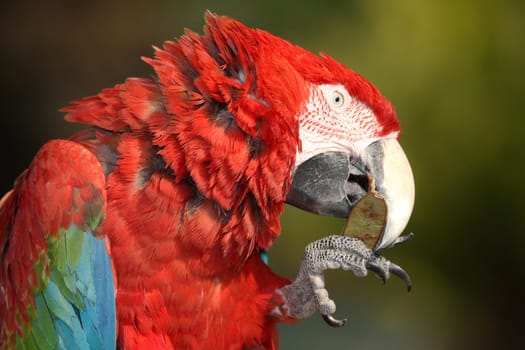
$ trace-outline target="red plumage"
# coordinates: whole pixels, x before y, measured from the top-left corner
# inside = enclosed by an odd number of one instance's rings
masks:
[[[279,220],[290,185],[297,150],[300,146],[298,116],[304,111],[311,83],[333,83],[343,81],[348,91],[369,106],[377,116],[383,128],[382,135],[398,129],[398,122],[390,103],[365,79],[326,56],[319,57],[263,31],[250,29],[233,20],[208,14],[205,33],[201,36],[189,31],[176,42],[167,42],[162,49],[156,49],[155,58],[143,58],[156,72],[156,79],[131,78],[94,96],[78,100],[65,109],[67,120],[91,126],[65,142],[88,148],[99,160],[75,164],[79,178],[70,178],[63,181],[82,181],[81,174],[93,181],[86,173],[98,166],[95,179],[105,173],[105,180],[96,182],[92,188],[56,201],[91,201],[106,206],[105,220],[96,230],[107,237],[115,273],[118,329],[118,342],[121,348],[143,349],[200,348],[207,349],[276,348],[278,343],[275,322],[291,321],[282,307],[283,299],[274,291],[290,282],[273,273],[260,257],[259,252],[270,247],[280,232]],[[59,208],[50,219],[57,232],[61,222]],[[2,207],[9,211],[16,198],[8,194]],[[30,271],[37,257],[31,255],[23,271]],[[1,232],[9,224],[2,215]],[[35,252],[46,243],[36,240]],[[29,291],[31,280],[23,285]],[[69,166],[66,159],[61,166]]]
[[[107,178],[108,200],[107,219],[99,231],[108,236],[117,279],[118,336],[122,346],[132,348],[209,348],[276,347],[273,311],[282,301],[273,292],[289,281],[274,274],[259,257],[259,250],[268,248],[280,232],[279,218],[288,188],[298,142],[298,115],[306,99],[307,85],[301,77],[280,54],[270,58],[269,52],[280,49],[281,41],[260,43],[259,32],[228,19],[209,16],[204,37],[188,32],[176,43],[167,42],[163,50],[157,49],[155,59],[145,59],[157,72],[159,82],[146,79],[130,79],[93,97],[86,98],[65,109],[68,120],[84,123],[117,133],[112,148],[119,158]],[[103,133],[83,132],[74,138],[98,154],[103,164],[108,163],[100,149],[107,146],[107,136]],[[279,75],[273,78],[264,75],[277,70]]]
[[[0,247],[3,247],[0,274],[1,297],[0,304],[1,325],[0,330],[0,347],[6,346],[13,341],[16,331],[20,334],[29,321],[31,312],[35,308],[34,293],[43,287],[39,282],[49,278],[49,261],[47,255],[41,253],[47,249],[50,240],[58,235],[59,228],[69,227],[71,222],[81,228],[91,230],[99,224],[100,216],[89,223],[83,220],[86,212],[104,211],[106,205],[105,176],[95,155],[77,143],[65,140],[55,140],[49,142],[38,152],[29,169],[18,178],[14,189],[5,195],[0,202]],[[63,210],[65,203],[70,203],[72,210]],[[76,169],[73,173],[64,169]]]

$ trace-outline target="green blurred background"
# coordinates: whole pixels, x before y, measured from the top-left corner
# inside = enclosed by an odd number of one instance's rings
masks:
[[[138,58],[152,55],[152,47],[181,34],[185,26],[201,32],[205,8],[235,18],[252,27],[262,28],[315,52],[323,51],[369,78],[395,104],[403,126],[402,141],[416,177],[417,198],[414,215],[406,230],[416,233],[414,241],[383,253],[411,273],[414,289],[409,295],[400,281],[393,278],[383,287],[376,277],[359,278],[336,270],[327,275],[328,288],[338,305],[337,317],[349,316],[348,326],[332,330],[317,315],[294,326],[281,326],[282,349],[519,349],[525,344],[524,299],[525,235],[523,170],[524,152],[525,1],[444,0],[350,1],[193,1],[3,1],[0,10],[0,64],[2,115],[0,191],[8,191],[17,175],[27,166],[37,149],[48,139],[68,136],[79,127],[65,123],[57,110],[73,99],[89,95],[132,76],[151,76],[152,70]],[[271,266],[286,277],[294,278],[306,243],[341,230],[343,221],[310,215],[288,207],[282,221],[284,233],[270,252]]]

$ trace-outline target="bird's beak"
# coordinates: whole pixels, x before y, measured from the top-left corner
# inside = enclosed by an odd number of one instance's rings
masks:
[[[406,156],[397,140],[393,138],[376,140],[368,145],[363,151],[356,155],[349,152],[328,152],[318,154],[296,166],[290,191],[287,196],[287,203],[313,213],[324,215],[340,217],[347,217],[355,204],[360,199],[369,191],[369,178],[375,180],[375,190],[384,197],[387,208],[387,221],[381,240],[377,245],[376,249],[386,248],[393,244],[405,228],[411,215],[415,197],[415,189],[412,171]]]

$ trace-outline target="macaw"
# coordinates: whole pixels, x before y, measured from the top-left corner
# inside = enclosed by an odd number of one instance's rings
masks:
[[[405,270],[379,255],[378,251],[405,240],[401,235],[410,217],[414,201],[414,180],[406,157],[399,143],[400,123],[392,105],[369,81],[325,54],[318,56],[262,30],[248,28],[235,20],[207,13],[203,35],[188,30],[176,42],[167,42],[150,58],[143,58],[156,72],[153,78],[133,78],[63,108],[67,120],[88,126],[67,140],[51,140],[43,146],[0,203],[0,348],[55,349],[278,349],[277,323],[307,318],[318,310],[335,327],[344,323],[334,318],[335,306],[324,285],[324,271],[341,268],[363,277],[370,270],[386,280],[393,273],[411,284]],[[365,246],[359,238],[333,234],[307,245],[297,278],[290,280],[273,273],[263,257],[280,233],[280,218],[285,202],[316,214],[347,217],[355,203],[367,193],[372,178],[388,209],[384,231],[374,250]]]

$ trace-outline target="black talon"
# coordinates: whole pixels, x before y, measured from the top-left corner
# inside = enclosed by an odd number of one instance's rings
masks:
[[[414,232],[413,234],[412,232],[405,235],[399,236],[394,242],[391,246],[392,246],[404,243],[410,240],[414,237]]]
[[[402,279],[405,283],[407,287],[407,291],[410,292],[411,288],[411,280],[409,276],[406,271],[405,271],[399,266],[393,263],[390,263],[389,268],[389,272],[397,276]]]
[[[346,318],[342,320],[340,320],[336,319],[330,315],[328,315],[322,314],[323,320],[330,326],[336,328],[344,326],[346,324],[347,320]]]
[[[377,264],[373,262],[368,261],[367,263],[366,261],[366,268],[371,271],[375,273],[381,280],[383,284],[385,284],[387,279],[386,272]]]

